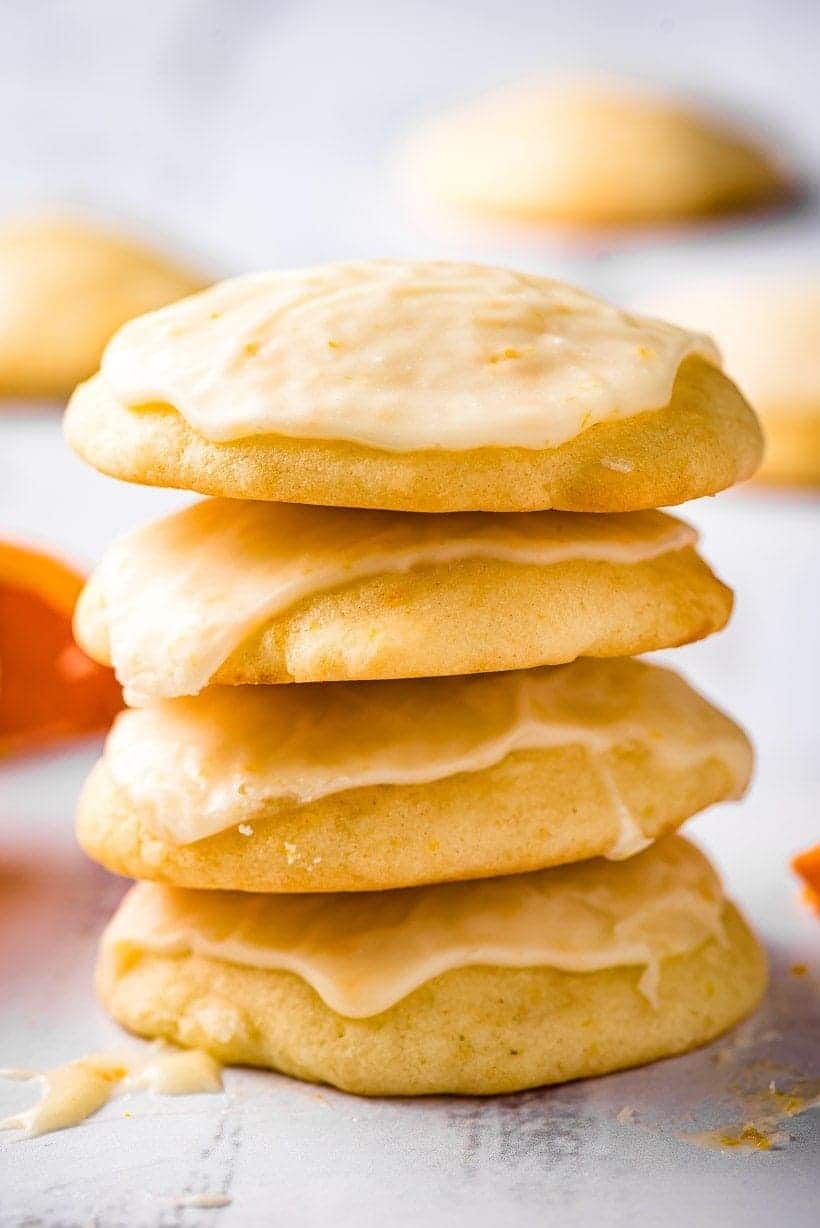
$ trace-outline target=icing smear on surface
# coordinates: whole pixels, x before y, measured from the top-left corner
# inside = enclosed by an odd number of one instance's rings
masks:
[[[311,596],[380,575],[474,559],[547,566],[573,560],[633,564],[693,545],[698,538],[691,526],[656,511],[601,515],[562,512],[419,514],[210,499],[137,529],[112,545],[91,580],[91,589],[102,598],[111,659],[128,703],[138,706],[159,698],[198,694],[240,643],[266,623]],[[83,601],[81,596],[78,623],[81,634]]]
[[[666,407],[682,360],[695,353],[718,365],[718,352],[706,336],[618,309],[562,282],[499,268],[449,262],[406,262],[383,260],[254,274],[223,282],[202,293],[130,322],[117,333],[104,354],[101,377],[116,399],[128,407],[172,406],[197,433],[216,443],[263,435],[351,442],[395,452],[434,449],[464,450],[488,447],[555,448],[597,423]]]
[[[189,844],[236,825],[243,834],[253,835],[252,822],[329,795],[372,785],[414,785],[490,768],[515,752],[581,745],[589,751],[590,767],[604,783],[619,825],[610,857],[628,857],[650,843],[637,820],[626,807],[605,756],[614,749],[638,747],[672,771],[694,772],[717,756],[732,772],[732,796],[741,796],[751,772],[752,752],[744,733],[671,671],[629,659],[598,660],[582,659],[565,666],[461,677],[270,687],[209,687],[196,697],[162,701],[148,708],[125,711],[118,717],[105,745],[105,761],[111,776],[157,835],[176,844]]]
[[[440,974],[457,968],[480,965],[513,968],[548,967],[567,972],[592,972],[607,968],[634,966],[642,968],[639,989],[655,1006],[663,959],[694,950],[710,938],[725,942],[722,918],[725,903],[719,880],[706,859],[688,842],[670,835],[630,860],[614,863],[595,860],[523,875],[378,892],[332,894],[274,895],[189,890],[142,882],[131,890],[104,934],[101,953],[116,976],[128,969],[135,953],[175,957],[194,955],[253,968],[293,972],[307,982],[331,1009],[343,1016],[358,1018],[377,1015]]]
[[[0,1069],[0,1078],[39,1083],[43,1095],[32,1107],[0,1122],[0,1129],[19,1129],[28,1138],[78,1125],[120,1093],[147,1091],[165,1095],[175,1095],[218,1092],[222,1090],[220,1067],[210,1055],[200,1050],[179,1050],[153,1044],[147,1052],[139,1053],[121,1051],[93,1053],[46,1072],[15,1069]]]

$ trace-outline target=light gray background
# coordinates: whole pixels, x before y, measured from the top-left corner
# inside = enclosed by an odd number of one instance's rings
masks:
[[[805,179],[816,182],[820,165],[817,70],[820,5],[807,3],[422,3],[108,2],[18,2],[0,3],[0,213],[67,205],[123,222],[198,259],[216,275],[268,265],[387,254],[476,257],[553,272],[623,300],[637,301],[656,286],[725,268],[816,268],[820,233],[816,204],[756,223],[563,245],[557,238],[430,226],[398,194],[389,161],[396,141],[414,119],[464,95],[535,70],[596,68],[645,76],[713,101],[762,126]],[[736,1126],[755,1110],[746,1093],[788,1084],[818,1065],[817,922],[798,904],[787,856],[818,837],[818,502],[810,497],[740,491],[685,509],[704,531],[704,553],[737,591],[736,616],[725,634],[673,654],[675,663],[748,726],[760,749],[757,782],[747,802],[698,818],[691,826],[768,942],[776,974],[770,1002],[738,1042],[613,1078],[493,1101],[364,1102],[262,1073],[228,1072],[226,1096],[118,1102],[81,1128],[30,1142],[0,1135],[0,1224],[150,1225],[556,1224],[810,1224],[816,1211],[817,1132],[810,1114],[787,1123],[793,1140],[777,1151],[749,1155],[700,1149],[679,1136],[716,1124]],[[96,938],[123,886],[83,860],[71,838],[71,810],[94,747],[4,766],[0,778],[0,1064],[46,1067],[119,1039],[92,999],[90,983]],[[10,406],[0,415],[0,533],[41,541],[88,565],[115,533],[186,498],[128,487],[92,475],[65,451],[53,408]],[[221,1211],[174,1208],[184,1194],[227,1191],[234,1201]],[[31,1089],[0,1083],[0,1115],[29,1102]],[[638,1110],[635,1125],[619,1126],[615,1116],[626,1104]],[[798,960],[813,964],[813,977],[795,979],[788,970]]]

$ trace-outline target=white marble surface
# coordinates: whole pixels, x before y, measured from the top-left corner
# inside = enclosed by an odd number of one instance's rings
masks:
[[[757,1110],[748,1093],[789,1085],[809,1073],[820,1048],[818,922],[800,906],[787,862],[793,852],[818,838],[820,501],[763,492],[739,492],[686,509],[705,531],[704,552],[737,591],[736,617],[723,635],[673,654],[674,662],[748,726],[760,749],[757,780],[747,802],[707,814],[690,825],[767,941],[775,973],[773,992],[760,1016],[731,1049],[723,1041],[703,1052],[611,1078],[497,1100],[362,1101],[264,1074],[228,1071],[225,1095],[167,1100],[146,1096],[115,1102],[83,1127],[31,1141],[0,1135],[0,1224],[106,1228],[217,1224],[224,1228],[325,1224],[526,1225],[649,1224],[807,1225],[816,1221],[817,1121],[809,1113],[786,1123],[792,1139],[780,1149],[752,1154],[704,1149],[680,1136],[717,1125],[737,1126]],[[396,195],[388,169],[391,145],[412,118],[464,93],[541,67],[597,67],[644,74],[711,97],[762,121],[807,178],[817,180],[820,130],[816,122],[816,48],[820,11],[810,0],[672,4],[498,0],[265,3],[261,0],[146,0],[134,7],[93,0],[39,6],[17,0],[0,7],[1,211],[64,202],[124,219],[197,254],[217,272],[375,253],[475,256],[549,270],[619,297],[641,297],[648,283],[736,265],[817,263],[820,235],[816,205],[757,224],[563,248],[555,240],[452,229],[430,233]],[[123,885],[83,860],[70,835],[73,799],[96,750],[87,748],[0,768],[0,1064],[46,1067],[120,1039],[93,1000],[91,978],[96,938]],[[113,484],[83,468],[63,448],[54,409],[6,407],[0,417],[0,532],[41,541],[88,565],[116,532],[187,497]],[[181,1209],[174,1204],[185,1195],[219,1192],[232,1198],[223,1209]],[[28,1102],[31,1088],[0,1084],[0,1116]],[[625,1105],[638,1110],[634,1124],[619,1125],[616,1116]],[[796,979],[788,969],[809,962],[812,975]]]

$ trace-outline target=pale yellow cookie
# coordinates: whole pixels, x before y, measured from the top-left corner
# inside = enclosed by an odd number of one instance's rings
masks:
[[[200,695],[121,713],[80,799],[78,841],[92,858],[118,873],[187,887],[252,891],[333,891],[382,890],[416,884],[510,874],[601,855],[619,859],[634,854],[691,815],[718,801],[743,794],[752,766],[752,750],[743,732],[670,671],[624,658],[536,670],[449,678],[291,687],[210,687]]]
[[[785,180],[772,155],[753,138],[717,117],[663,95],[615,84],[565,81],[553,84],[530,82],[507,87],[429,121],[410,139],[401,161],[401,173],[410,192],[466,211],[514,220],[584,225],[639,224],[674,221],[731,210],[756,208],[786,196]]]
[[[606,657],[631,655],[688,642],[720,629],[729,617],[733,597],[695,552],[696,533],[682,522],[656,511],[599,516],[554,512],[436,516],[209,499],[132,532],[111,547],[81,595],[74,618],[77,641],[95,660],[113,665],[132,705],[197,693],[210,683],[318,682],[478,673],[569,662],[579,656]]]
[[[205,1049],[224,1062],[263,1066],[367,1095],[444,1093],[489,1094],[594,1075],[681,1052],[708,1041],[754,1010],[766,985],[765,955],[722,889],[708,862],[691,844],[671,835],[643,853],[620,864],[596,860],[521,876],[356,895],[249,895],[190,891],[145,883],[133,888],[103,937],[96,984],[110,1014],[134,1032]]]
[[[794,485],[820,485],[820,278],[811,270],[802,275],[750,275],[742,277],[708,278],[662,295],[663,307],[675,318],[697,322],[713,334],[745,393],[750,396],[760,416],[766,439],[765,457],[758,475],[760,480]]]
[[[559,282],[501,269],[445,262],[375,261],[237,278],[122,328],[105,352],[100,374],[76,391],[65,418],[67,439],[95,467],[118,478],[237,498],[431,512],[467,510],[522,511],[556,508],[574,511],[620,511],[670,505],[722,489],[752,474],[761,454],[760,431],[753,413],[720,367],[717,352],[706,337],[626,313]]]
[[[191,293],[205,284],[203,278],[125,236],[79,221],[49,219],[0,227],[0,396],[62,397],[95,371],[107,342],[118,328],[129,319]]]

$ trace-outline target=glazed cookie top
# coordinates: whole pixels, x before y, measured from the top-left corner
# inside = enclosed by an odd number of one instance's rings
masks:
[[[131,705],[200,692],[235,648],[262,625],[304,599],[373,576],[476,558],[545,565],[571,560],[636,563],[693,545],[697,534],[686,524],[662,513],[649,511],[602,516],[555,512],[427,515],[216,499],[206,500],[129,533],[110,548],[81,596],[74,621],[78,642],[90,648],[99,631],[88,623],[102,614],[112,662]]]
[[[108,345],[100,375],[118,402],[133,409],[156,404],[172,406],[198,434],[216,443],[267,435],[317,440],[346,441],[394,452],[440,449],[463,451],[486,446],[550,450],[595,424],[660,409],[669,403],[678,368],[686,357],[697,353],[718,366],[719,354],[707,337],[654,320],[629,314],[560,282],[499,268],[447,262],[370,261],[250,275],[232,280],[127,324]]]
[[[703,854],[681,837],[668,836],[637,856],[617,864],[598,859],[522,875],[368,893],[282,895],[199,891],[142,883],[133,888],[103,936],[103,949],[126,962],[133,951],[179,956],[194,954],[253,968],[292,971],[311,985],[330,1008],[348,1018],[378,1015],[429,980],[452,969],[469,966],[550,967],[573,973],[625,966],[643,967],[640,989],[652,1003],[656,1000],[660,960],[696,949],[709,938],[723,939],[722,916],[724,898],[719,880]]]
[[[589,752],[591,770],[599,772],[611,789],[622,824],[607,857],[631,856],[650,842],[624,805],[604,760],[617,746],[647,746],[658,761],[682,772],[697,771],[706,759],[715,756],[730,767],[734,797],[743,794],[752,766],[752,749],[742,731],[670,671],[628,659],[580,660],[566,666],[472,676],[290,687],[210,687],[197,697],[172,700],[120,713],[107,740],[104,760],[113,778],[157,834],[175,844],[190,843],[270,814],[278,804],[286,809],[362,786],[421,784],[491,767],[517,751],[580,745]]]

